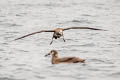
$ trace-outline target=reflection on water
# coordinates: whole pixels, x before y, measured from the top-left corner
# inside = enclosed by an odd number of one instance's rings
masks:
[[[120,56],[119,52],[120,42],[120,30],[119,25],[120,27],[119,20],[120,22],[119,15],[120,11],[119,6],[120,8],[119,0],[91,0],[93,1],[87,0],[81,0],[77,1],[69,0],[57,0],[56,2],[51,0],[23,0],[25,1],[17,0],[2,0],[0,4],[0,61],[0,80],[56,80],[54,79],[61,80],[61,79],[66,80],[119,80],[120,76],[120,60],[119,56]],[[69,26],[86,26],[100,28],[104,29],[109,31],[77,30],[65,31],[64,34],[67,41],[64,43],[62,39],[55,40],[53,44],[49,46],[50,40],[51,42],[52,33],[47,34],[45,33],[37,34],[17,41],[13,41],[14,39],[31,32],[38,31],[44,29],[48,29],[60,27],[66,27]],[[59,57],[70,56],[75,56],[80,57],[86,59],[86,63],[68,64],[63,64],[51,65],[51,57],[44,57],[44,55],[48,53],[51,49],[55,49],[59,51]]]

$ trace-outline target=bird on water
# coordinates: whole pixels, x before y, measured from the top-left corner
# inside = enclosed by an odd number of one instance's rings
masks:
[[[57,50],[51,50],[47,55],[46,53],[45,57],[49,55],[52,55],[51,63],[53,64],[66,63],[81,63],[79,62],[83,63],[86,62],[84,61],[86,60],[78,57],[66,57],[60,58],[59,59]]]
[[[64,43],[65,41],[63,31],[73,29],[84,29],[97,30],[102,30],[104,29],[100,29],[88,27],[70,27],[66,28],[58,28],[51,30],[43,30],[31,33],[20,37],[15,39],[16,40],[18,40],[29,36],[32,35],[39,33],[46,32],[53,32],[52,42],[51,40],[50,45],[53,43],[53,39],[57,39],[61,37],[62,35]]]

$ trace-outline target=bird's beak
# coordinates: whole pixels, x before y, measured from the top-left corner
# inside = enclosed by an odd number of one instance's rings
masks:
[[[50,55],[51,54],[49,53],[44,56],[46,57]]]

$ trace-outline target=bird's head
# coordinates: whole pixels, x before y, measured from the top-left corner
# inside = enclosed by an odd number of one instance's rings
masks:
[[[47,56],[52,55],[53,56],[57,56],[58,54],[59,53],[55,50],[51,50],[48,54],[44,55]]]

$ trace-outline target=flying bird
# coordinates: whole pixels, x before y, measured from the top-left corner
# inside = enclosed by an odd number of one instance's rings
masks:
[[[53,32],[52,42],[51,40],[50,45],[53,43],[53,39],[57,39],[61,37],[63,37],[63,41],[65,42],[63,31],[73,29],[84,29],[97,30],[104,30],[102,29],[93,28],[87,27],[69,27],[67,28],[58,28],[51,30],[43,30],[31,33],[23,36],[16,39],[14,40],[18,40],[29,36],[32,35],[39,33],[46,32]]]

